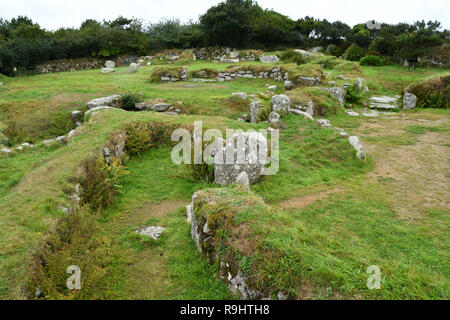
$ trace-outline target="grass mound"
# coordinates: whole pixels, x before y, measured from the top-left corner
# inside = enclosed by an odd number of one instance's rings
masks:
[[[344,110],[343,108],[334,97],[333,97],[325,90],[315,87],[306,87],[298,87],[294,89],[287,92],[286,95],[291,99],[291,104],[296,105],[306,106],[311,100],[314,104],[314,114],[321,116],[333,114],[337,114]]]
[[[429,80],[424,82],[412,84],[406,88],[407,91],[417,96],[417,107],[422,108],[450,108],[450,76],[446,77],[441,77]]]
[[[218,74],[219,74],[217,70],[210,68],[204,68],[202,69],[193,71],[191,74],[193,78],[201,78],[210,79],[217,78]]]
[[[150,78],[150,82],[157,83],[163,82],[161,78],[164,77],[177,79],[175,80],[177,81],[181,80],[181,73],[183,72],[183,68],[181,67],[158,67],[154,69],[153,68]]]

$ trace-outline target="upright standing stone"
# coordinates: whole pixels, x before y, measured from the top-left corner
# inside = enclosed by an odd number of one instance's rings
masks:
[[[105,67],[108,68],[115,68],[115,64],[114,61],[110,60],[109,60],[105,62]]]
[[[226,147],[218,151],[214,156],[214,171],[215,183],[222,185],[230,185],[235,184],[240,173],[244,172],[248,175],[249,183],[253,184],[257,182],[262,174],[266,164],[268,148],[267,143],[267,139],[260,133],[254,132],[238,132],[226,141]]]
[[[133,73],[137,72],[138,65],[135,63],[131,63],[129,67],[129,73]]]
[[[417,105],[417,97],[413,94],[405,90],[404,94],[403,103],[403,109],[412,109],[416,107]]]
[[[290,98],[285,95],[274,95],[271,100],[273,112],[274,111],[278,113],[283,112],[287,113],[289,111],[290,107]]]
[[[258,101],[252,101],[250,104],[250,121],[251,123],[255,123],[257,122],[261,107],[261,103]]]
[[[247,189],[245,190],[250,190],[248,174],[244,171],[238,175],[238,176],[236,180],[236,184],[239,185],[241,185]]]
[[[307,105],[306,112],[307,113],[311,115],[312,117],[314,114],[314,104],[311,100]]]

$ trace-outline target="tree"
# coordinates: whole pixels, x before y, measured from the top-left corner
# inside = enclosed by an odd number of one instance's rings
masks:
[[[351,34],[349,37],[349,40],[355,43],[359,46],[364,48],[368,48],[372,40],[371,34],[364,24],[358,24],[353,27]]]
[[[208,42],[213,45],[221,45],[241,48],[249,46],[251,40],[252,22],[254,18],[257,14],[261,13],[262,9],[253,0],[227,0],[211,8],[203,15],[200,18],[200,22],[204,32],[208,39]]]
[[[294,44],[299,42],[299,39],[295,32],[295,22],[286,16],[271,10],[267,10],[261,11],[253,18],[251,29],[252,29],[251,38],[252,45],[262,44],[266,48],[272,48],[277,45],[286,44]]]

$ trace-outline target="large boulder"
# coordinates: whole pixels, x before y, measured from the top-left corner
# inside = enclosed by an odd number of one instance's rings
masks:
[[[327,128],[331,128],[331,124],[330,120],[324,119],[319,119],[317,122],[317,124],[321,127]]]
[[[186,66],[183,66],[182,71],[180,73],[180,78],[183,82],[184,81],[188,80],[188,70]]]
[[[253,184],[257,182],[262,174],[266,163],[268,147],[266,138],[258,132],[253,131],[251,132],[238,132],[226,141],[226,146],[217,152],[214,157],[214,169],[215,183],[223,186],[235,184],[240,173],[244,172],[248,175],[249,183]]]
[[[133,73],[137,72],[138,66],[136,63],[131,63],[129,67],[129,73]]]
[[[291,90],[294,86],[293,82],[288,80],[287,79],[284,83],[284,86],[285,90]]]
[[[274,95],[272,98],[271,102],[272,104],[272,110],[278,113],[283,112],[285,113],[289,111],[290,107],[290,98],[285,95]]]
[[[279,59],[276,55],[271,55],[267,56],[261,55],[259,58],[261,62],[266,63],[276,63],[280,60]]]
[[[335,98],[336,98],[341,105],[345,104],[345,100],[347,93],[345,89],[338,87],[333,87],[331,88],[323,88],[326,90]]]
[[[413,94],[407,91],[404,92],[403,105],[403,109],[412,109],[416,107],[417,105],[417,97]]]
[[[299,49],[294,49],[294,53],[295,52],[299,54],[305,59],[309,58],[314,55],[313,54],[307,51]]]
[[[115,64],[114,61],[110,60],[109,60],[105,62],[105,67],[108,68],[115,68]]]
[[[120,95],[110,95],[112,96],[103,97],[95,99],[89,101],[87,105],[89,109],[92,109],[96,107],[103,106],[107,106],[111,107],[120,108],[123,106],[122,96]]]
[[[245,92],[239,92],[235,93],[232,93],[233,96],[236,96],[244,100],[247,100],[247,96]]]
[[[277,113],[273,111],[269,114],[268,121],[272,126],[276,126],[279,123],[280,119],[280,115]]]

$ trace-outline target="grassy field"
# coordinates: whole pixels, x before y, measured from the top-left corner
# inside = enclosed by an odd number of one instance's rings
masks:
[[[276,211],[276,215],[251,217],[253,232],[263,232],[265,245],[283,254],[282,262],[274,256],[248,256],[255,261],[265,261],[263,273],[272,275],[278,287],[301,299],[448,299],[450,287],[449,190],[449,157],[450,119],[448,110],[415,110],[377,118],[349,117],[337,106],[338,114],[327,114],[333,125],[359,136],[369,155],[367,161],[356,159],[353,149],[331,129],[326,129],[293,114],[282,118],[286,127],[280,135],[280,173],[264,178],[251,189]],[[235,120],[249,108],[232,102],[230,93],[243,91],[255,95],[265,91],[267,85],[281,84],[270,80],[240,80],[221,83],[202,83],[184,82],[157,84],[148,81],[152,67],[146,67],[131,75],[126,68],[118,68],[114,74],[102,75],[97,70],[61,73],[10,79],[0,89],[0,122],[14,121],[27,130],[36,146],[8,156],[0,155],[0,298],[22,299],[26,297],[24,286],[27,276],[27,262],[64,213],[61,209],[68,197],[62,190],[72,187],[69,179],[76,174],[82,160],[99,150],[114,132],[136,121],[190,124],[199,119],[210,128],[262,128],[267,125],[242,123]],[[216,186],[210,183],[189,179],[184,172],[170,161],[170,146],[164,145],[132,158],[125,163],[129,174],[120,179],[121,189],[114,202],[97,217],[99,231],[106,239],[113,259],[106,264],[102,288],[91,297],[105,299],[225,299],[234,298],[225,285],[216,275],[217,266],[212,266],[200,255],[191,239],[184,208],[195,191]],[[183,102],[186,115],[172,116],[150,112],[105,111],[81,127],[79,134],[66,145],[44,145],[41,140],[66,133],[75,126],[70,119],[71,111],[85,109],[86,103],[93,98],[124,92],[142,92],[146,100],[164,99],[171,103]],[[333,75],[342,74],[350,76],[350,81],[337,80],[338,84],[353,82],[356,76],[364,76],[373,95],[399,94],[410,82],[450,74],[441,69],[419,69],[415,74],[400,66],[362,67],[342,61],[336,68],[323,70]],[[135,235],[132,231],[149,224],[165,226],[166,230],[158,241],[149,241]],[[382,272],[382,290],[368,290],[366,268],[371,265],[378,265]],[[189,71],[205,68],[224,69],[226,65],[198,61],[189,65]],[[301,88],[288,93],[302,101],[315,93],[308,88]],[[334,102],[328,95],[317,100],[328,105]]]

